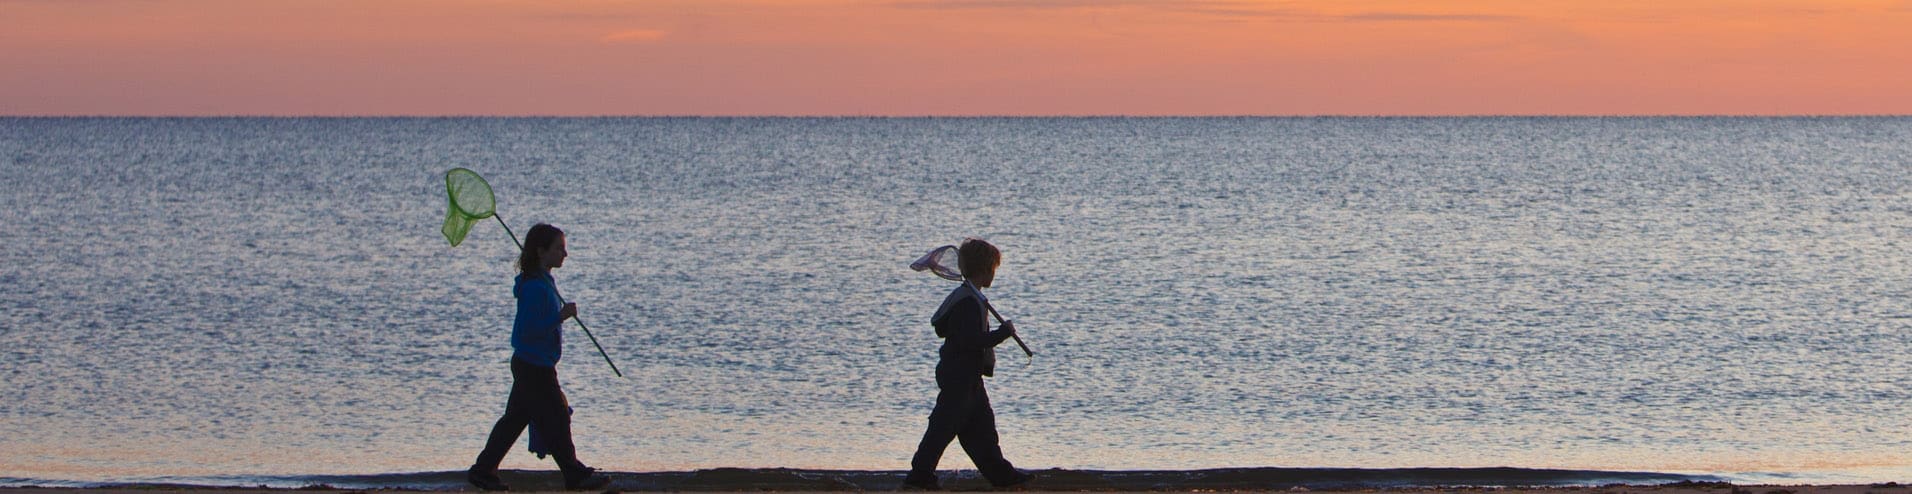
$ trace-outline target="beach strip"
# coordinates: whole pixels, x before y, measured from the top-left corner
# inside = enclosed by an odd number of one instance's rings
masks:
[[[1506,468],[1413,468],[1389,469],[1324,468],[1229,468],[1225,469],[1122,471],[1049,469],[1031,471],[1037,476],[1026,491],[1162,492],[1246,491],[1331,492],[1469,492],[1473,491],[1608,494],[1912,494],[1912,490],[1897,482],[1851,485],[1736,485],[1711,476],[1664,473]],[[461,471],[354,476],[234,477],[205,482],[184,480],[179,483],[99,483],[38,482],[15,478],[0,494],[48,494],[80,491],[89,494],[166,491],[232,494],[297,490],[346,491],[389,490],[436,491],[473,491]],[[718,468],[683,472],[608,473],[614,480],[607,492],[725,492],[758,491],[799,492],[897,491],[905,471]],[[556,471],[503,470],[499,476],[517,492],[562,491],[562,479]],[[942,472],[944,486],[953,491],[984,491],[992,489],[974,470]]]

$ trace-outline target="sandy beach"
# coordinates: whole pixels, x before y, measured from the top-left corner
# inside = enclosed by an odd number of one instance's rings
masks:
[[[1289,489],[1143,489],[1125,490],[1079,489],[1060,487],[1042,487],[1032,490],[1013,491],[1031,493],[1056,492],[1207,492],[1221,491],[1242,492],[1324,492],[1408,494],[1705,494],[1896,494],[1908,492],[1907,486],[1900,484],[1843,485],[1736,485],[1721,483],[1701,483],[1697,484],[1674,484],[1654,486],[1616,485],[1593,487],[1435,487],[1329,490]],[[0,489],[3,494],[149,494],[157,492],[184,494],[271,494],[298,491],[343,492],[366,492],[378,490],[342,489],[315,487],[296,489],[220,488],[173,486],[151,486],[147,487],[85,488],[12,488]],[[743,486],[726,489],[694,490],[690,492],[730,492],[763,491]],[[540,490],[515,490],[510,492],[569,492],[550,488],[557,486],[537,486]],[[771,490],[780,492],[801,493],[824,492],[844,492],[844,490]],[[953,491],[973,491],[965,486],[954,486]],[[614,489],[601,492],[607,493],[624,492]]]
[[[1676,474],[1498,468],[1341,469],[1331,468],[1240,468],[1204,470],[1112,471],[1050,469],[1033,471],[1037,479],[1017,492],[1374,492],[1402,493],[1667,494],[1912,494],[1904,483],[1795,485],[1741,484],[1715,480],[1663,480]],[[681,472],[610,472],[613,483],[600,492],[842,492],[898,490],[903,471],[875,471],[724,468]],[[114,493],[161,492],[239,494],[252,492],[325,491],[348,492],[383,491],[451,492],[477,490],[464,482],[463,472],[446,471],[395,475],[315,477],[296,483],[278,482],[258,485],[104,484],[0,488],[0,494]],[[555,471],[503,470],[499,476],[517,492],[563,492],[561,478]],[[952,492],[996,491],[971,470],[942,472],[943,486]]]

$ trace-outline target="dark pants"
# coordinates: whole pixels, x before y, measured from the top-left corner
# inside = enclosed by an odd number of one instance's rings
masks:
[[[945,378],[939,371],[938,384],[940,389],[935,406],[928,420],[929,424],[912,460],[909,478],[913,480],[934,479],[936,467],[943,453],[952,439],[960,440],[960,444],[983,476],[993,484],[1004,485],[1016,482],[1021,475],[1003,456],[995,426],[994,416],[981,376],[974,376]]]
[[[574,476],[582,472],[585,466],[577,460],[570,430],[570,415],[554,368],[538,366],[513,358],[511,364],[513,383],[504,414],[496,423],[485,447],[473,465],[472,470],[487,473],[494,471],[528,425],[536,424],[552,457],[567,476]]]

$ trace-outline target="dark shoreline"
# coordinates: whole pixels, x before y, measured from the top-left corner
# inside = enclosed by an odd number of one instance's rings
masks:
[[[1460,487],[1587,487],[1609,485],[1727,485],[1718,477],[1669,473],[1510,468],[1410,468],[1388,469],[1335,468],[1227,468],[1194,470],[1034,470],[1038,477],[1031,489],[1065,491],[1341,490]],[[853,491],[898,489],[904,471],[769,469],[719,468],[684,472],[610,472],[615,481],[609,490],[622,491]],[[382,490],[468,490],[462,471],[368,475],[250,476],[120,483],[36,482],[32,479],[3,478],[0,486],[107,489],[232,489],[236,488]],[[499,475],[516,490],[562,490],[561,480],[555,471],[502,470]],[[945,486],[953,490],[985,490],[990,487],[973,471],[943,472]]]

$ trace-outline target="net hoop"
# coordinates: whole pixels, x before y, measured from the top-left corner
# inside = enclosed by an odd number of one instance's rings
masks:
[[[474,223],[494,216],[496,212],[496,203],[494,194],[488,183],[474,171],[462,167],[449,170],[445,175],[446,191],[449,203],[444,223],[441,231],[453,247],[460,244]]]
[[[910,264],[911,269],[919,272],[928,271],[939,277],[952,281],[963,281],[964,278],[959,268],[958,257],[958,247],[954,245],[945,245],[933,249]]]

